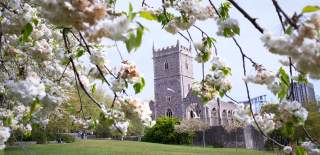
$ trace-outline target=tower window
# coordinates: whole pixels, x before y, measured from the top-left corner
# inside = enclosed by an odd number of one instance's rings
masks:
[[[164,69],[167,70],[169,69],[169,65],[167,61],[164,63]]]
[[[166,116],[171,118],[173,114],[172,113],[171,109],[168,109],[166,113]]]
[[[171,101],[171,96],[166,96],[166,101],[169,102]]]
[[[186,69],[188,70],[189,67],[187,61],[185,64]]]

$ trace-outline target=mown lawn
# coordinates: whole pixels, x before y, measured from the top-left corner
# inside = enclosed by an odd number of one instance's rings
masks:
[[[221,148],[206,148],[190,146],[166,145],[140,142],[122,141],[100,140],[87,140],[85,141],[78,141],[74,143],[68,144],[63,144],[31,145],[27,145],[23,147],[10,147],[1,153],[0,154],[9,155],[270,155],[274,153],[261,152],[252,150],[239,149]]]

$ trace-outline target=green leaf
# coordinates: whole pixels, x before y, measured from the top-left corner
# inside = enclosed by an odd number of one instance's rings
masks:
[[[287,122],[289,123],[286,123],[282,129],[282,133],[287,137],[289,138],[293,138],[295,131],[294,124],[291,122]]]
[[[303,147],[299,146],[298,146],[295,148],[296,152],[295,150],[296,154],[297,155],[307,155],[307,153]]]
[[[166,14],[164,12],[160,13],[157,17],[157,21],[161,23],[163,27],[164,26],[167,25],[174,17],[174,15],[168,12],[166,12]]]
[[[220,14],[222,19],[224,20],[228,18],[229,18],[229,9],[231,8],[231,4],[229,2],[226,2],[222,3],[219,9]]]
[[[131,3],[129,3],[129,8],[128,15],[127,15],[129,20],[131,21],[135,18],[136,14],[136,13],[133,12],[133,7]]]
[[[133,87],[135,91],[136,94],[140,93],[143,89],[145,85],[145,81],[143,77],[141,77],[140,82],[134,84]]]
[[[33,30],[33,28],[32,24],[28,23],[24,26],[24,27],[21,32],[22,36],[21,35],[20,39],[21,42],[25,42],[29,39],[28,38],[31,34]]]
[[[36,27],[39,23],[39,20],[35,18],[34,19],[33,17],[32,22]]]
[[[91,92],[93,95],[96,91],[96,84],[93,84],[91,88]]]
[[[85,51],[83,49],[79,48],[76,52],[76,53],[75,57],[78,58],[79,58],[84,55]]]
[[[140,47],[142,40],[144,28],[140,23],[140,25],[136,30],[136,34],[135,34],[132,32],[129,33],[129,39],[128,39],[125,41],[126,47],[129,53],[133,50],[135,49],[135,50],[139,47]]]
[[[141,11],[140,13],[140,17],[141,17],[148,20],[156,20],[157,19],[156,16],[155,16],[151,13],[147,11]]]
[[[221,69],[224,74],[224,75],[228,75],[231,74],[231,68],[227,67],[225,67]]]
[[[312,5],[307,5],[309,6],[304,7],[302,11],[302,13],[308,13],[315,12],[320,10],[320,6]]]
[[[30,114],[31,114],[37,111],[41,106],[41,102],[39,98],[37,96],[32,104],[31,103]]]
[[[290,85],[290,80],[289,76],[286,72],[282,67],[280,67],[279,72],[281,81],[285,83],[289,88]]]
[[[12,123],[12,118],[11,117],[9,118],[3,118],[3,119],[2,122],[3,120],[3,125],[6,126],[10,126]]]
[[[129,12],[132,12],[133,11],[133,7],[131,3],[129,3]]]
[[[294,27],[290,26],[286,29],[285,33],[289,35],[291,35],[292,34],[294,29],[292,28]]]
[[[307,79],[305,74],[300,74],[299,73],[298,78],[297,80],[299,84],[307,84],[308,83],[308,79]]]
[[[240,35],[240,27],[235,27],[232,29],[234,33]]]

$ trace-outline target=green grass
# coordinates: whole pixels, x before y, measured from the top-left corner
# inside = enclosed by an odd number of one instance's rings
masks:
[[[157,144],[141,142],[122,141],[100,140],[89,140],[85,141],[78,141],[74,143],[66,144],[52,144],[42,145],[38,144],[32,145],[27,145],[23,147],[10,147],[3,151],[4,155],[270,155],[274,153],[256,151],[252,150],[239,149],[223,148],[206,148],[191,146],[166,145],[162,144]]]

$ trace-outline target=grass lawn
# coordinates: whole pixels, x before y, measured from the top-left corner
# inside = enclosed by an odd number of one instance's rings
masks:
[[[87,140],[85,141],[78,141],[74,143],[68,144],[64,144],[30,145],[26,145],[24,148],[20,147],[9,147],[4,151],[0,153],[6,155],[270,155],[274,153],[261,152],[252,150],[239,149],[221,148],[206,148],[190,146],[166,145],[140,142],[124,141],[100,140]]]

